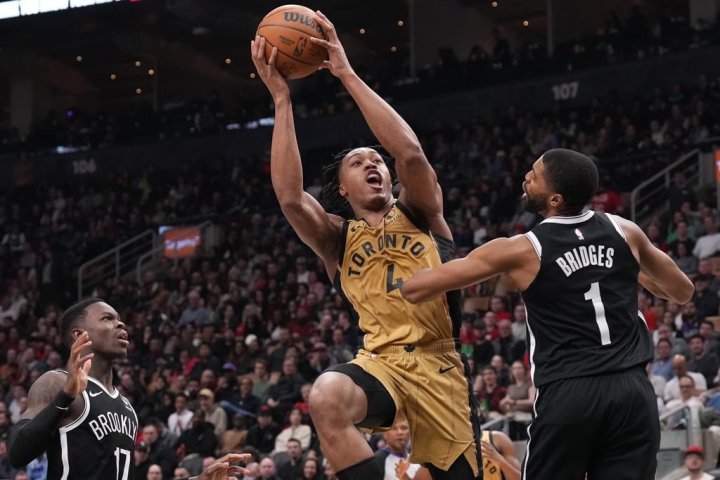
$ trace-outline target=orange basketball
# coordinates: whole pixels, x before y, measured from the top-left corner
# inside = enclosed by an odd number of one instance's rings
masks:
[[[269,59],[273,47],[277,47],[278,51],[276,61],[277,70],[287,79],[298,79],[309,75],[317,70],[319,65],[328,58],[327,49],[311,42],[308,37],[328,38],[323,30],[312,18],[313,10],[299,5],[284,5],[273,10],[264,17],[257,29],[257,34],[266,39],[265,59]]]

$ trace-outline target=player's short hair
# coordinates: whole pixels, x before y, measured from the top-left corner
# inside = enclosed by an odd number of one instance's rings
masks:
[[[95,303],[104,302],[103,299],[96,297],[90,297],[74,304],[64,311],[59,320],[59,325],[61,337],[64,344],[69,347],[73,344],[72,331],[78,323],[84,320],[87,314],[87,307]]]
[[[573,213],[581,211],[590,201],[598,190],[599,178],[597,166],[587,155],[571,150],[559,148],[549,150],[542,155],[543,162],[545,169],[545,177],[551,189],[563,196],[566,209]]]

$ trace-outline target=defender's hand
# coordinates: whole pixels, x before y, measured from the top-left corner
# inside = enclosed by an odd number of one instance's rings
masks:
[[[83,354],[83,352],[89,350],[92,345],[87,332],[83,332],[75,341],[72,346],[70,356],[67,364],[68,376],[63,390],[69,396],[73,398],[77,397],[80,393],[86,389],[88,381],[88,374],[92,365],[91,359],[95,356],[93,352]]]
[[[343,46],[340,42],[336,31],[333,25],[322,12],[318,10],[313,16],[313,20],[321,26],[329,39],[326,40],[314,37],[310,37],[310,41],[326,48],[328,52],[329,60],[325,61],[319,68],[321,69],[325,68],[330,70],[333,75],[340,78],[345,75],[354,73],[345,53]]]
[[[226,455],[213,463],[199,475],[190,479],[191,480],[236,480],[236,477],[229,477],[238,473],[247,474],[251,474],[248,470],[239,466],[233,466],[230,464],[242,461],[243,462],[248,462],[253,457],[249,454],[231,454]]]
[[[272,54],[266,62],[265,56],[266,38],[256,35],[255,40],[251,41],[251,56],[259,76],[270,92],[274,99],[276,99],[281,96],[289,96],[289,88],[286,80],[276,68],[275,63],[278,53],[277,48],[273,46]]]

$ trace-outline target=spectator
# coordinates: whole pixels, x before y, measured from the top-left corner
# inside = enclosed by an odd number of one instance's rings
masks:
[[[694,303],[697,310],[697,316],[700,321],[702,321],[708,316],[718,315],[720,304],[720,299],[717,292],[709,290],[709,283],[711,279],[711,275],[699,274],[694,277],[695,290]]]
[[[304,480],[325,480],[326,478],[321,472],[320,467],[320,463],[317,459],[313,458],[307,458],[303,464],[302,476],[297,478]]]
[[[655,350],[656,354],[651,369],[652,374],[660,377],[667,381],[671,379],[673,375],[672,364],[672,344],[668,338],[660,338],[657,342]],[[660,394],[662,397],[662,392]]]
[[[671,410],[681,405],[686,406],[693,406],[699,408],[703,408],[704,406],[702,399],[697,394],[694,379],[687,375],[679,378],[680,398],[678,399],[674,399],[668,402],[665,406],[666,410]]]
[[[687,476],[681,478],[680,480],[714,480],[715,477],[707,473],[703,472],[703,466],[705,455],[704,449],[698,445],[689,445],[685,452],[685,458],[684,465],[688,472]]]
[[[277,470],[277,475],[282,479],[297,479],[302,478],[303,466],[303,449],[299,440],[294,438],[289,438],[285,443],[280,451],[281,455],[276,455],[274,458],[276,462]]]
[[[147,480],[163,480],[162,471],[161,467],[156,464],[152,464],[148,469],[146,476]]]
[[[512,329],[512,322],[508,319],[503,319],[498,322],[498,326],[499,336],[497,340],[493,341],[493,346],[496,354],[501,356],[505,364],[522,358],[525,351],[525,342],[516,340],[513,336]]]
[[[345,341],[345,337],[342,329],[338,328],[332,329],[332,344],[328,349],[328,353],[331,363],[335,364],[338,363],[346,363],[353,359],[354,355],[349,346]]]
[[[233,392],[228,399],[221,402],[221,406],[226,409],[229,413],[243,415],[254,418],[256,416],[261,404],[260,399],[253,394],[254,387],[252,378],[250,376],[240,377],[238,390]]]
[[[259,471],[260,475],[259,480],[286,480],[276,475],[276,467],[274,461],[270,457],[266,457],[260,462],[259,467]]]
[[[192,417],[191,426],[182,432],[176,446],[182,452],[182,456],[197,454],[201,457],[209,457],[214,455],[217,447],[217,438],[214,432],[214,425],[206,421],[204,410],[196,410]]]
[[[149,448],[149,459],[150,464],[157,464],[161,466],[164,478],[171,476],[173,470],[177,463],[177,459],[174,450],[167,446],[161,443],[158,428],[155,423],[149,423],[143,427],[143,441]]]
[[[7,446],[5,440],[0,440],[0,479],[9,479],[13,477],[15,470],[11,465],[8,457]]]
[[[658,326],[657,334],[658,340],[663,338],[671,342],[672,346],[672,355],[677,355],[679,354],[689,358],[690,353],[687,343],[684,338],[677,337],[673,331],[671,326],[665,323]]]
[[[201,299],[199,293],[193,290],[188,293],[188,305],[183,311],[178,322],[178,326],[182,327],[186,325],[193,325],[197,327],[201,327],[207,325],[211,325],[213,321],[208,310],[203,306],[201,304]]]
[[[248,432],[246,427],[245,416],[239,412],[232,416],[232,428],[225,431],[220,438],[219,447],[219,455],[223,455],[227,453],[238,451],[244,447],[246,443]]]
[[[472,356],[476,365],[480,366],[489,365],[492,359],[495,354],[495,350],[492,343],[489,341],[488,334],[485,322],[481,320],[476,320],[473,326],[474,340]]]
[[[662,399],[664,394],[664,390],[667,383],[666,379],[660,376],[653,373],[651,369],[652,364],[648,363],[646,367],[646,371],[649,379],[653,387],[655,394],[658,399],[658,407],[664,407],[664,400],[660,405],[660,399]]]
[[[293,404],[301,399],[300,391],[302,386],[306,380],[298,373],[297,364],[294,359],[290,358],[283,361],[282,373],[276,384],[272,387],[267,402],[268,405],[279,412],[282,416],[291,408]]]
[[[693,254],[701,260],[714,256],[720,249],[720,233],[718,233],[717,222],[713,216],[706,216],[703,221],[705,232],[705,234],[699,237],[693,250]]]
[[[135,473],[136,477],[142,479],[147,477],[149,468],[153,464],[149,459],[149,447],[145,442],[141,442],[136,445],[134,451],[134,459]]]
[[[705,353],[705,338],[699,333],[690,337],[689,346],[691,353],[690,359],[688,363],[688,369],[692,372],[696,372],[701,374],[705,377],[708,388],[712,388],[715,384],[714,379],[720,367],[720,360],[714,353]]]
[[[488,365],[483,368],[481,373],[476,380],[474,389],[475,395],[480,400],[480,407],[484,415],[489,419],[494,419],[501,415],[502,410],[500,406],[500,403],[507,393],[506,389],[497,383],[498,376],[497,371],[494,367]]]
[[[204,388],[198,393],[199,403],[199,407],[204,413],[205,421],[213,425],[215,434],[219,438],[224,433],[227,428],[227,415],[221,406],[215,404],[213,391],[208,388]]]
[[[252,394],[261,400],[259,402],[265,402],[270,394],[270,391],[273,385],[271,379],[267,361],[263,359],[257,359],[254,364],[253,374],[250,377],[253,382]]]
[[[185,480],[190,477],[190,472],[184,467],[177,467],[174,471],[173,476],[173,480]]]
[[[720,342],[716,333],[714,330],[714,324],[706,320],[700,323],[699,331],[700,335],[702,335],[705,340],[705,352],[714,354],[720,359]]]
[[[526,342],[527,332],[526,316],[525,307],[523,303],[518,303],[513,310],[512,335],[515,340],[519,342]]]
[[[289,420],[289,425],[281,431],[281,432],[276,438],[274,452],[285,452],[290,439],[294,439],[300,442],[302,450],[306,450],[310,448],[312,433],[311,428],[307,425],[302,425],[302,413],[298,408],[294,408],[290,411]],[[284,476],[280,470],[280,477]]]
[[[175,410],[173,414],[171,414],[168,420],[168,427],[170,432],[180,437],[184,431],[190,428],[193,416],[193,412],[188,407],[188,396],[183,393],[179,393],[175,398]]]
[[[685,376],[689,376],[693,379],[697,393],[701,393],[707,390],[707,386],[705,378],[702,374],[695,372],[688,371],[688,364],[686,358],[681,355],[675,355],[672,360],[672,368],[675,376],[667,382],[663,396],[666,403],[676,399],[680,399],[679,379]]]
[[[259,410],[256,424],[249,429],[247,439],[247,444],[254,447],[260,452],[267,455],[275,448],[275,439],[281,430],[279,426],[273,422],[271,409],[264,404]]]

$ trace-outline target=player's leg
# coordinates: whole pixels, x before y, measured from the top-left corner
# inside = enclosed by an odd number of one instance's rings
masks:
[[[606,416],[606,421],[599,433],[598,440],[588,471],[589,480],[609,479],[618,480],[654,480],[657,463],[656,457],[660,440],[660,426],[656,400],[653,388],[643,368],[637,368],[610,376],[601,377],[605,383],[605,395],[613,405]]]
[[[408,383],[412,385],[413,401],[408,400],[405,404],[408,416],[412,418],[411,427],[413,450],[411,460],[426,465],[434,480],[474,480],[481,477],[482,463],[480,449],[480,423],[469,378],[469,369],[458,353],[454,351],[454,345],[448,345],[452,352],[435,355],[424,355],[417,357],[413,368],[408,368]]]
[[[395,416],[396,408],[391,396],[380,382],[355,364],[350,363],[335,366],[321,375],[314,383],[309,399],[309,409],[324,452],[341,480],[366,480],[382,476],[380,466],[375,462],[373,453],[357,426],[372,427],[392,425]]]
[[[545,480],[549,479],[584,480],[587,469],[588,459],[592,452],[594,421],[593,404],[597,399],[591,398],[583,391],[586,387],[578,378],[558,381],[538,389],[536,394],[535,407],[536,416],[528,430],[529,440],[521,471],[523,480]]]

